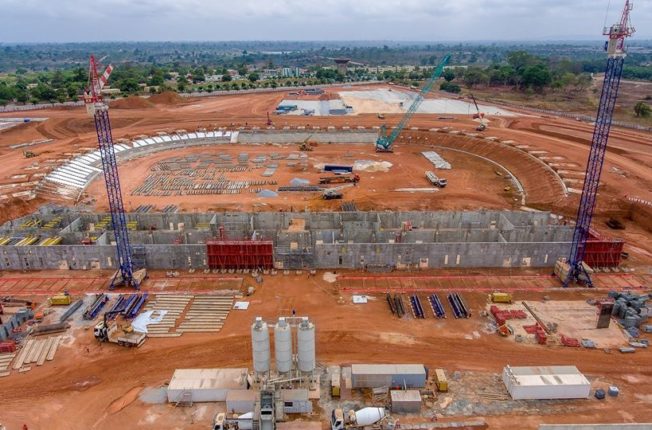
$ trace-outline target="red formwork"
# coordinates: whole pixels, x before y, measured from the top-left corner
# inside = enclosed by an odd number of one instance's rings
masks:
[[[273,241],[236,241],[214,240],[206,242],[207,248],[208,264],[210,269],[269,269],[273,268]]]
[[[587,242],[583,261],[591,267],[616,267],[620,265],[622,252],[623,252],[624,241],[617,239],[613,239],[602,235],[594,230],[590,230]]]

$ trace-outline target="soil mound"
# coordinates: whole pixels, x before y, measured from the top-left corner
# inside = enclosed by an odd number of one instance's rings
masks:
[[[157,104],[170,105],[174,105],[179,103],[183,101],[183,98],[176,93],[171,91],[166,91],[159,94],[152,95],[148,100],[152,103]]]
[[[140,97],[134,96],[121,99],[112,102],[110,106],[116,109],[139,109],[152,108],[152,103],[148,100]]]

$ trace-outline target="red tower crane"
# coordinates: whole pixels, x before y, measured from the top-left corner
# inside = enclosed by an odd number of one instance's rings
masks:
[[[139,289],[139,280],[134,278],[134,272],[132,258],[133,251],[129,239],[125,213],[121,190],[108,110],[108,105],[104,102],[101,90],[106,83],[113,69],[109,64],[102,76],[98,76],[96,59],[91,54],[89,68],[89,84],[84,96],[88,113],[94,118],[109,204],[112,226],[116,242],[118,270],[111,283],[111,289],[116,285],[124,284]]]

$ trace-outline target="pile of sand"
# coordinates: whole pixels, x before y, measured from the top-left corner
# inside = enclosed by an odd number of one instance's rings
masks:
[[[179,96],[176,92],[170,91],[166,91],[159,94],[152,95],[148,100],[152,103],[156,104],[169,105],[174,105],[179,103],[183,101],[183,97]]]
[[[148,100],[137,96],[131,96],[111,102],[110,107],[116,109],[143,109],[150,108],[154,105]]]

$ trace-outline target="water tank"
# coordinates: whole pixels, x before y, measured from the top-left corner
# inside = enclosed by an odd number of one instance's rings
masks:
[[[369,407],[361,409],[355,412],[356,424],[358,426],[367,426],[376,423],[384,418],[385,414],[384,408],[374,407]]]
[[[268,372],[270,368],[270,344],[269,333],[267,323],[263,321],[261,317],[257,317],[251,328],[252,346],[254,368],[255,372],[260,373]]]
[[[274,330],[275,340],[275,354],[276,370],[280,373],[285,373],[290,372],[292,365],[292,334],[290,325],[286,322],[285,318],[281,317],[276,325]]]
[[[299,325],[297,334],[298,354],[298,367],[301,372],[312,372],[315,368],[315,328],[313,323],[309,322],[308,318],[304,317]]]

